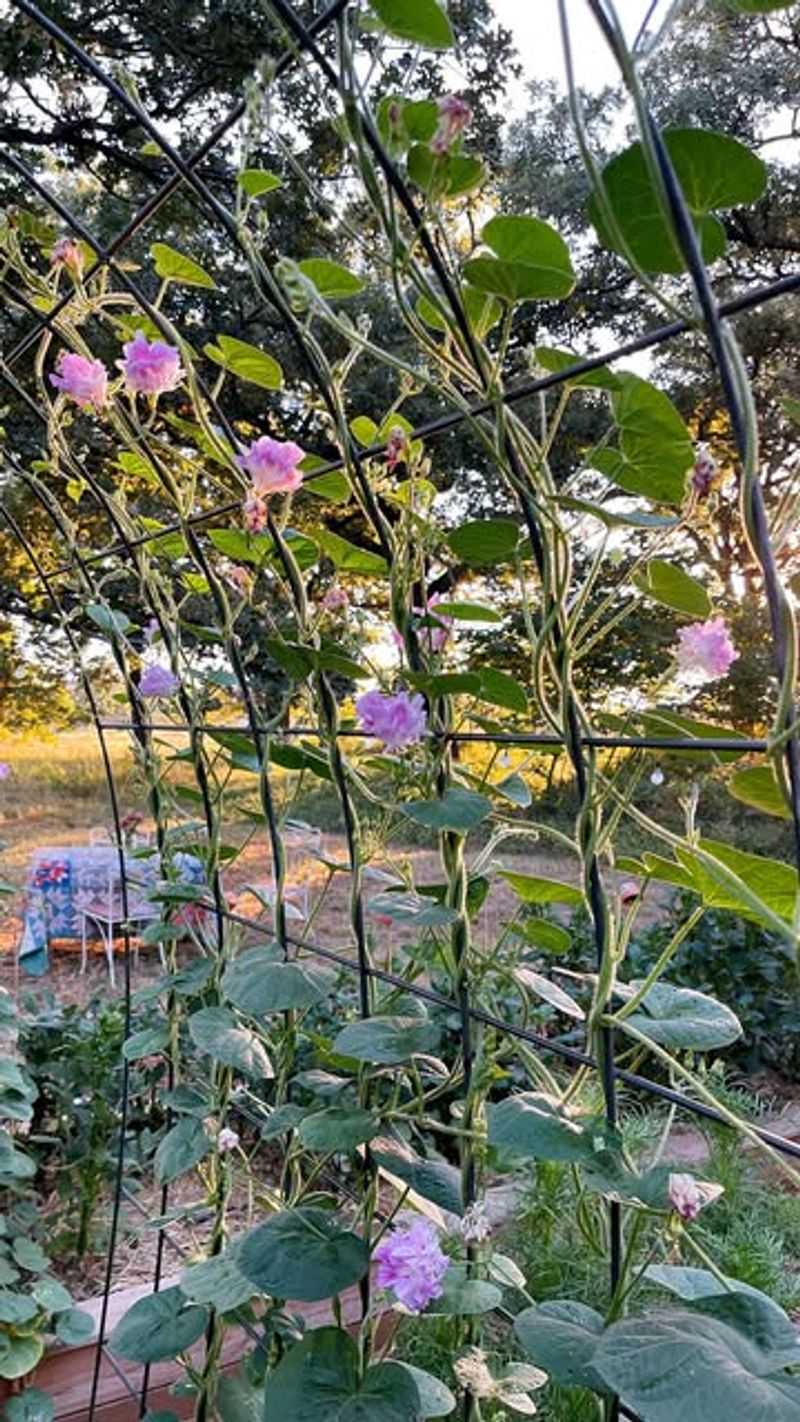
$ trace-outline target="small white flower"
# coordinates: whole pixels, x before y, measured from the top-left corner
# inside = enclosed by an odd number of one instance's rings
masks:
[[[476,1202],[469,1206],[460,1222],[460,1232],[463,1240],[469,1244],[485,1242],[491,1232],[491,1227],[484,1202]]]
[[[523,1363],[509,1364],[496,1379],[492,1374],[485,1355],[481,1349],[474,1346],[452,1364],[458,1383],[475,1398],[481,1400],[494,1400],[510,1409],[528,1416],[534,1416],[537,1410],[529,1393],[542,1387],[548,1380],[548,1375],[537,1368]]]
[[[651,773],[650,778],[651,783],[655,786],[661,786],[665,780],[665,776],[663,771],[660,767],[656,767]]]
[[[239,1145],[240,1137],[236,1131],[226,1127],[220,1130],[217,1139],[217,1147],[220,1153],[224,1153],[234,1149]]]

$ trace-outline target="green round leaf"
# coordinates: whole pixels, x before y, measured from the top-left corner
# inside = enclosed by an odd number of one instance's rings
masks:
[[[560,235],[548,224],[530,216],[501,216],[492,219],[482,230],[482,240],[496,255],[492,257],[477,257],[465,263],[464,274],[469,283],[483,292],[510,301],[563,298],[571,292],[575,283],[575,275],[567,247]]]
[[[456,557],[473,566],[490,566],[509,561],[513,556],[519,541],[520,531],[516,524],[506,519],[486,519],[469,522],[447,535],[447,543]]]
[[[364,288],[364,282],[353,273],[337,263],[324,258],[309,258],[299,262],[298,267],[313,284],[321,295],[327,299],[341,299],[358,295]]]
[[[53,1313],[67,1309],[72,1306],[72,1298],[68,1290],[56,1279],[48,1278],[40,1278],[33,1286],[31,1291],[38,1304],[49,1313]]]
[[[48,1394],[35,1387],[26,1387],[23,1392],[13,1395],[6,1400],[3,1411],[4,1422],[53,1422],[54,1412],[54,1402]]]
[[[728,789],[735,798],[763,812],[787,820],[791,818],[791,813],[779,785],[772,764],[768,763],[749,767],[737,771],[728,783]]]
[[[44,1338],[40,1335],[27,1334],[19,1336],[7,1336],[7,1346],[0,1355],[0,1377],[11,1380],[24,1377],[35,1369],[44,1354]]]
[[[449,1416],[456,1406],[456,1399],[450,1389],[436,1377],[409,1363],[399,1361],[395,1364],[410,1374],[416,1386],[419,1398],[417,1415],[423,1419],[436,1418]]]
[[[273,1075],[272,1065],[262,1044],[254,1033],[241,1025],[233,1013],[222,1007],[209,1007],[194,1013],[188,1020],[189,1033],[196,1046],[215,1060],[232,1067],[248,1076],[270,1080]]]
[[[162,1185],[170,1182],[194,1167],[201,1160],[212,1151],[212,1143],[205,1131],[202,1120],[190,1116],[181,1120],[169,1130],[159,1144],[155,1157],[155,1172],[157,1181]]]
[[[602,1381],[592,1366],[592,1359],[603,1332],[603,1318],[597,1311],[581,1303],[566,1300],[549,1302],[523,1310],[515,1320],[514,1331],[528,1356],[557,1382],[565,1386],[578,1386],[605,1392]]]
[[[569,1106],[563,1105],[555,1098],[542,1093],[528,1092],[511,1096],[487,1108],[489,1142],[492,1146],[534,1159],[557,1160],[579,1163],[591,1162],[596,1154],[591,1134],[585,1127],[586,1115]]]
[[[267,948],[254,948],[239,955],[225,970],[221,986],[224,996],[243,1012],[256,1017],[276,1012],[307,1008],[320,1001],[330,989],[329,979],[323,974],[300,963],[276,961],[275,951]]]
[[[214,289],[216,284],[209,274],[194,260],[180,253],[165,243],[156,242],[151,245],[150,254],[153,259],[157,275],[163,279],[182,284]]]
[[[242,1272],[260,1291],[273,1297],[312,1302],[332,1297],[364,1277],[369,1267],[369,1251],[365,1242],[352,1232],[343,1230],[333,1215],[319,1208],[303,1207],[276,1214],[244,1238],[239,1246],[237,1263]]]
[[[230,1246],[223,1252],[204,1261],[192,1265],[181,1274],[180,1287],[186,1297],[196,1303],[210,1305],[224,1313],[247,1303],[253,1297],[254,1289],[252,1283],[242,1274],[238,1266],[236,1246]]]
[[[446,49],[454,45],[454,34],[449,20],[438,0],[370,0],[370,6],[383,26],[391,35],[431,49]]]
[[[307,1148],[325,1152],[350,1153],[377,1135],[380,1128],[380,1121],[368,1111],[352,1108],[329,1107],[322,1111],[305,1116],[298,1128],[299,1139]]]
[[[458,787],[447,788],[442,798],[436,800],[404,803],[397,807],[416,823],[438,832],[447,831],[465,835],[484,820],[492,812],[492,806],[487,797]]]
[[[409,1061],[414,1055],[434,1053],[439,1043],[439,1033],[437,1028],[427,1021],[409,1017],[376,1017],[352,1023],[339,1032],[332,1047],[336,1054],[374,1065],[397,1065]]]
[[[91,1314],[78,1308],[73,1307],[59,1313],[55,1320],[55,1330],[57,1338],[67,1346],[79,1346],[85,1343],[94,1336],[95,1328],[95,1323]]]
[[[282,186],[282,180],[275,174],[267,170],[255,168],[248,168],[240,172],[237,176],[237,181],[240,187],[251,197],[257,197]]]
[[[736,140],[717,132],[689,129],[665,130],[663,137],[698,232],[704,259],[709,262],[721,256],[727,246],[723,227],[710,213],[758,201],[766,186],[766,169],[762,161]],[[683,259],[663,215],[640,142],[608,162],[602,174],[606,195],[618,226],[634,258],[646,272],[680,273],[685,269]],[[589,213],[602,242],[613,250],[621,250],[595,197],[591,199]]]
[[[451,1265],[443,1281],[443,1293],[432,1301],[424,1311],[424,1315],[465,1316],[475,1316],[490,1312],[502,1304],[502,1291],[496,1284],[468,1277],[465,1265]]]
[[[181,1290],[174,1286],[154,1294],[145,1296],[132,1305],[118,1322],[109,1339],[109,1347],[117,1355],[135,1362],[146,1364],[173,1358],[190,1347],[203,1335],[209,1316],[207,1308],[188,1303]]]
[[[702,1051],[718,1049],[730,1045],[742,1035],[742,1027],[737,1017],[727,1006],[704,994],[659,981],[648,991],[639,1010],[626,1019],[627,1023],[654,1041],[673,1050],[689,1049]],[[636,989],[642,984],[634,980],[629,986]]]
[[[209,344],[204,347],[204,353],[217,364],[239,377],[262,388],[273,390],[280,389],[283,383],[283,372],[278,362],[271,356],[248,343],[227,335],[221,335],[216,338],[216,344]]]

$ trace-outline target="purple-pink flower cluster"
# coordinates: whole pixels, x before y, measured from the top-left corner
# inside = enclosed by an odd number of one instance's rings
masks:
[[[415,606],[412,610],[415,616],[430,621],[431,625],[423,625],[418,630],[419,642],[425,651],[439,653],[450,639],[455,619],[443,613],[437,612],[437,606],[443,600],[440,594],[433,594],[428,600],[425,610]],[[403,638],[396,628],[392,628],[392,638],[398,647],[403,648]]]
[[[418,1313],[442,1294],[444,1277],[451,1262],[441,1249],[435,1227],[427,1220],[420,1217],[390,1231],[376,1247],[373,1257],[377,1265],[375,1280],[377,1287],[393,1291],[397,1300],[413,1313]]]
[[[427,716],[423,697],[417,693],[410,694],[404,690],[391,694],[373,690],[360,696],[356,703],[356,710],[363,728],[368,734],[382,741],[389,750],[397,750],[417,742],[424,736],[427,726]]]
[[[716,680],[726,675],[730,667],[739,655],[735,648],[724,620],[721,615],[702,623],[694,623],[678,632],[677,662],[681,671],[706,681]]]
[[[280,492],[294,492],[302,485],[302,474],[297,466],[304,457],[304,451],[295,443],[278,441],[268,436],[262,436],[237,457],[240,467],[250,475],[255,493],[261,497]]]
[[[147,667],[142,674],[139,684],[139,691],[142,696],[148,698],[170,697],[174,695],[178,689],[180,684],[179,679],[167,668],[155,662]]]
[[[127,389],[132,393],[139,393],[156,396],[174,389],[180,384],[184,377],[179,350],[157,339],[150,343],[142,331],[137,331],[133,340],[123,345],[124,360],[116,362],[124,376]]]
[[[83,253],[78,243],[72,238],[68,236],[63,236],[55,242],[50,254],[51,265],[64,267],[77,277],[81,275],[84,262]]]
[[[438,99],[438,127],[430,143],[430,150],[437,156],[447,155],[453,147],[472,118],[472,108],[457,95],[450,94]]]
[[[107,399],[108,373],[102,361],[62,351],[57,362],[57,372],[49,376],[51,384],[77,403],[83,409],[92,407],[99,411],[105,406]]]

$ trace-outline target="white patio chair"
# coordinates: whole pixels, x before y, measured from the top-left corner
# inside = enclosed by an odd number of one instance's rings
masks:
[[[159,918],[159,907],[147,900],[141,889],[129,881],[127,887],[127,913],[124,912],[121,880],[119,874],[108,869],[99,886],[97,871],[86,871],[79,876],[78,890],[74,902],[81,921],[81,958],[80,973],[85,973],[88,961],[88,927],[93,924],[99,931],[108,965],[110,984],[115,987],[114,952],[114,938],[124,924],[135,925],[150,922]],[[166,962],[163,945],[158,944],[162,966],[166,971]],[[135,960],[138,964],[138,946],[134,945]]]

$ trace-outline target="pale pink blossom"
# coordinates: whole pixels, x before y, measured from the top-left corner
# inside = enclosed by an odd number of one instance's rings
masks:
[[[79,244],[72,238],[67,235],[57,240],[52,249],[50,255],[51,265],[62,266],[71,272],[74,276],[79,277],[82,273],[84,262],[83,252]]]
[[[432,1301],[441,1296],[443,1289],[443,1279],[451,1263],[440,1247],[436,1228],[427,1220],[421,1217],[413,1219],[402,1227],[395,1228],[385,1235],[376,1248],[373,1256],[377,1266],[375,1280],[378,1288],[393,1291],[397,1300],[413,1313],[419,1313]]]
[[[178,349],[158,340],[149,343],[143,331],[137,331],[133,340],[123,346],[124,360],[116,361],[124,376],[127,388],[130,392],[156,396],[174,390],[184,378]]]
[[[268,514],[266,503],[257,495],[251,492],[243,502],[243,519],[246,530],[252,534],[262,533],[267,523]]]
[[[249,595],[252,585],[252,576],[247,569],[237,564],[225,562],[221,569],[222,574],[228,584],[244,597]]]
[[[107,400],[108,373],[102,361],[62,351],[57,362],[57,373],[51,374],[49,378],[52,385],[74,400],[83,409],[94,407],[97,411],[103,408]]]
[[[478,1244],[483,1243],[491,1236],[491,1223],[486,1208],[485,1202],[476,1201],[467,1208],[460,1222],[460,1231],[462,1239],[468,1244]]]
[[[470,106],[457,95],[450,94],[438,99],[439,120],[437,129],[430,143],[430,149],[437,156],[447,155],[473,117],[473,112]]]
[[[668,1188],[668,1197],[673,1210],[684,1220],[690,1222],[696,1219],[702,1209],[716,1200],[723,1192],[723,1187],[715,1183],[696,1180],[691,1174],[673,1173],[669,1175]]]
[[[179,680],[168,668],[156,663],[149,666],[142,674],[139,685],[139,691],[142,696],[147,698],[170,697],[174,695],[180,684]]]
[[[340,585],[336,584],[332,584],[327,590],[322,600],[322,606],[326,611],[334,612],[346,609],[349,605],[349,597],[347,591]]]
[[[694,623],[680,630],[678,634],[677,662],[680,670],[704,681],[716,680],[726,675],[730,667],[739,655],[734,646],[723,617],[719,616],[702,623]]]
[[[295,443],[277,441],[268,436],[262,436],[237,457],[240,467],[250,475],[255,492],[261,497],[280,492],[293,492],[302,486],[302,474],[297,466],[304,457],[304,451]]]
[[[384,694],[376,689],[360,696],[356,703],[356,710],[364,731],[382,741],[389,750],[397,750],[419,741],[425,733],[427,725],[427,716],[422,695],[415,693],[410,695],[404,690],[391,694]]]
[[[386,448],[386,466],[388,471],[392,472],[398,464],[407,460],[408,448],[408,439],[403,427],[395,426],[391,428]]]
[[[428,599],[426,610],[416,606],[412,610],[415,617],[428,619],[433,625],[424,625],[418,628],[417,634],[423,649],[429,652],[440,652],[450,638],[454,624],[454,618],[436,612],[437,605],[443,600],[441,594],[434,594]],[[397,629],[393,627],[391,636],[396,646],[402,649],[404,645],[403,638]]]
[[[638,900],[641,894],[641,888],[638,882],[633,880],[627,880],[620,885],[619,892],[620,901],[623,905],[627,905]]]
[[[226,1153],[236,1148],[239,1144],[240,1138],[237,1132],[231,1128],[224,1127],[219,1132],[217,1139],[217,1148],[220,1153]]]
[[[718,466],[706,445],[701,444],[697,446],[696,460],[692,471],[691,482],[692,488],[698,498],[706,498],[711,491],[718,472]]]

